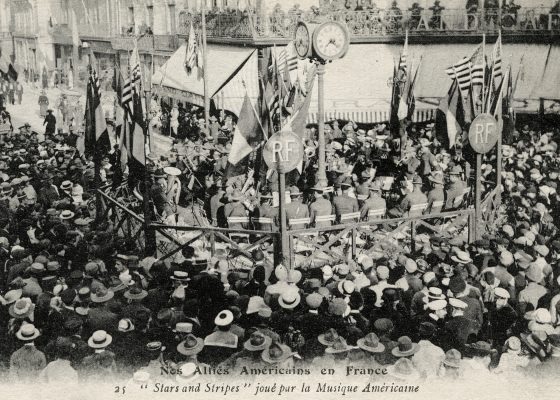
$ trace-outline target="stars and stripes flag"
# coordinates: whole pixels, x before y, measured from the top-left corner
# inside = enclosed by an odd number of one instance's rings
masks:
[[[493,62],[492,67],[492,77],[496,87],[498,86],[503,75],[502,66],[502,46],[501,31],[500,31],[496,42],[493,49],[492,58]]]
[[[293,41],[291,41],[279,52],[278,59],[279,73],[285,74],[286,66],[288,71],[293,71],[297,69],[298,65],[298,61]]]
[[[141,82],[142,77],[140,60],[138,50],[138,44],[135,40],[135,46],[131,54],[129,62],[131,73],[132,84],[135,85]]]
[[[186,70],[189,75],[196,66],[197,66],[198,62],[197,58],[198,58],[197,40],[194,28],[192,22],[190,24],[189,34],[187,40],[185,60],[184,65]]]
[[[463,97],[466,97],[471,86],[473,78],[472,73],[473,67],[475,63],[479,56],[482,57],[482,47],[480,44],[475,50],[470,57],[465,57],[448,68],[445,71],[452,79],[456,79],[461,93]]]

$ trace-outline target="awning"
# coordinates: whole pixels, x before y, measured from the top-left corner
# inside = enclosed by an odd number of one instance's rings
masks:
[[[237,98],[243,99],[244,94],[243,81],[248,91],[256,98],[254,93],[258,91],[256,68],[256,49],[232,46],[208,45],[207,63],[208,91],[210,99],[223,89],[224,97],[228,97],[226,102],[231,112],[238,113],[241,105]],[[152,78],[155,92],[170,97],[201,106],[204,106],[204,84],[201,70],[195,67],[191,73],[187,74],[184,64],[187,45],[183,44],[155,73]],[[242,70],[251,58],[255,59],[247,66],[254,69],[254,75]],[[232,81],[232,85],[227,86]]]

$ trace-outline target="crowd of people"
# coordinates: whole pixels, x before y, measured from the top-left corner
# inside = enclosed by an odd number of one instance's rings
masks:
[[[143,254],[134,238],[118,235],[112,218],[96,218],[94,161],[77,152],[75,137],[56,129],[56,119],[50,119],[43,139],[26,124],[0,138],[0,359],[3,380],[11,382],[60,382],[132,380],[144,382],[224,379],[202,373],[216,367],[234,374],[244,368],[286,370],[307,373],[322,367],[386,368],[391,380],[465,379],[481,373],[509,376],[551,377],[560,374],[560,240],[557,184],[560,171],[557,128],[523,126],[504,138],[501,224],[489,227],[479,239],[470,243],[465,229],[449,234],[418,231],[411,244],[409,235],[400,236],[390,249],[386,243],[366,239],[354,258],[343,237],[333,245],[346,254],[345,261],[328,257],[320,264],[287,266],[273,263],[273,244],[264,241],[253,250],[250,262],[240,267],[224,241],[213,254],[208,239],[200,238],[181,250],[182,259],[158,259],[158,254]],[[367,127],[335,121],[327,126],[327,186],[317,182],[316,128],[305,131],[305,158],[302,173],[288,176],[289,198],[286,218],[299,220],[290,228],[323,227],[339,223],[345,214],[359,213],[353,220],[431,214],[468,206],[473,173],[468,148],[457,145],[450,151],[436,134],[434,124],[409,124],[405,141],[397,138],[385,124]],[[162,218],[184,218],[199,203],[200,216],[218,227],[278,229],[278,204],[274,201],[277,176],[271,172],[258,177],[259,168],[253,163],[252,184],[247,184],[247,175],[231,175],[227,162],[235,123],[231,117],[213,117],[209,131],[202,129],[199,109],[181,110],[176,139],[171,152],[149,160],[154,207]],[[110,183],[122,175],[117,151],[102,160],[103,181]],[[495,157],[486,157],[482,175],[488,189],[495,185]],[[230,217],[269,217],[271,226],[249,226]],[[183,181],[183,195],[168,197],[169,174]],[[327,232],[312,240],[325,241],[330,238]],[[367,379],[380,380],[389,378],[373,375]],[[178,372],[162,375],[162,368]],[[443,227],[446,221],[430,221]]]

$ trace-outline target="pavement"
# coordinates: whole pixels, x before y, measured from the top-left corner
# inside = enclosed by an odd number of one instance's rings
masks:
[[[39,134],[39,140],[43,139],[45,129],[43,125],[44,118],[40,117],[38,99],[40,93],[40,89],[29,84],[23,83],[24,89],[22,99],[22,103],[13,105],[9,104],[5,105],[12,118],[12,124],[16,130],[20,126],[26,123],[31,124],[31,129]],[[151,133],[151,154],[159,156],[168,154],[172,146],[172,139],[157,133]],[[56,88],[47,89],[46,93],[49,100],[49,107],[55,111],[55,115],[57,119],[57,128],[61,127],[62,117],[56,107],[56,103],[61,94],[61,90]],[[80,98],[80,103],[85,114],[86,95],[85,97],[85,90],[83,94]],[[63,129],[68,130],[67,126]]]

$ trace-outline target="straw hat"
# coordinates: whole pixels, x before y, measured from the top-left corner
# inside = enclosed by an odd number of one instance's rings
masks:
[[[371,332],[362,338],[357,340],[357,344],[359,348],[365,351],[372,353],[380,353],[384,352],[385,348],[383,344],[379,342],[379,338],[375,333]]]
[[[270,346],[271,342],[272,342],[271,338],[265,335],[258,331],[255,331],[251,336],[244,344],[244,348],[249,351],[261,351]]]
[[[41,335],[38,329],[32,324],[23,324],[20,328],[16,334],[16,336],[19,340],[27,342],[32,341]]]
[[[188,356],[195,355],[201,352],[204,347],[204,340],[200,338],[193,336],[195,335],[189,333],[185,339],[177,345],[177,351],[181,354]]]
[[[397,357],[406,357],[410,356],[414,354],[418,351],[419,347],[417,343],[412,342],[409,336],[403,336],[398,339],[398,346],[392,349],[392,354]]]
[[[33,312],[36,306],[32,302],[30,298],[24,297],[26,298],[21,298],[15,301],[9,308],[9,314],[14,318],[19,319],[23,319],[29,317]]]
[[[94,349],[101,349],[105,348],[111,344],[112,340],[112,336],[107,333],[106,331],[102,330],[97,330],[99,331],[95,331],[89,339],[88,342],[89,347],[93,348]]]
[[[261,357],[264,361],[271,364],[283,362],[292,356],[292,352],[290,348],[286,345],[282,344],[278,342],[274,342],[262,352]]]

